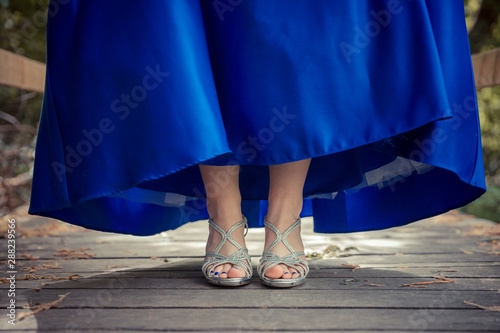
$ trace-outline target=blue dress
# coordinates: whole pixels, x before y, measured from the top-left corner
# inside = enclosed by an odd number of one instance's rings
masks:
[[[199,164],[241,165],[240,184],[243,199],[242,208],[252,227],[262,226],[266,212],[269,181],[268,165],[312,158],[304,189],[304,216],[314,216],[314,231],[327,233],[372,230],[401,225],[448,211],[471,202],[485,192],[478,114],[463,3],[455,0],[251,0],[218,0],[120,1],[76,0],[65,3],[52,2],[57,14],[49,15],[46,87],[39,128],[30,213],[50,217],[98,230],[147,236],[208,217]]]

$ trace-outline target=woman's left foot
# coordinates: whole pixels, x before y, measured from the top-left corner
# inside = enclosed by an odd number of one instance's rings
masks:
[[[258,272],[263,284],[273,287],[291,287],[303,284],[309,271],[308,264],[303,250],[304,250],[300,234],[300,226],[301,222],[300,218],[282,233],[279,229],[270,222],[266,218],[264,222],[266,229],[266,239],[265,250],[258,266]]]

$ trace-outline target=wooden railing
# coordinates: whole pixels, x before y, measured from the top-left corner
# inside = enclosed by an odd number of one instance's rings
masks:
[[[45,64],[16,54],[12,52],[0,49],[0,84],[8,86],[15,87],[30,91],[42,92],[44,91],[45,69]]]
[[[30,59],[5,50],[0,49],[0,85],[15,87],[30,91],[44,92],[45,64]],[[500,86],[500,48],[494,50],[478,54],[473,55],[472,59],[475,77],[476,88],[479,90],[485,87]]]
[[[493,50],[486,52],[473,55],[472,59],[474,71],[476,87],[479,90],[485,87],[491,87],[500,85],[500,48],[498,48]]]

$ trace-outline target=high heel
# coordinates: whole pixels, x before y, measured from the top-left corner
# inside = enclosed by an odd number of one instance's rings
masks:
[[[302,223],[300,217],[298,220],[283,233],[282,233],[266,219],[264,219],[264,225],[276,233],[276,239],[264,251],[257,270],[261,280],[262,284],[272,287],[291,287],[303,284],[308,273],[309,269],[307,261],[299,258],[301,256],[305,256],[304,251],[296,252],[288,242],[287,238],[290,233]],[[279,264],[283,264],[296,269],[301,275],[297,278],[285,279],[281,278],[277,279],[272,279],[265,276],[267,270]],[[269,251],[281,241],[290,252],[290,254],[281,257]]]
[[[253,272],[251,261],[247,248],[243,248],[232,236],[233,232],[240,227],[244,226],[246,228],[245,237],[248,230],[247,218],[243,217],[243,220],[234,225],[226,233],[224,230],[214,223],[212,219],[209,219],[209,226],[213,228],[221,234],[222,238],[215,250],[206,252],[206,257],[211,257],[203,261],[202,271],[208,283],[215,285],[226,286],[241,286],[250,283]],[[245,272],[245,276],[240,278],[221,278],[210,274],[209,269],[225,263],[240,266]],[[218,253],[226,241],[228,241],[237,248],[237,251],[228,256],[223,255]]]

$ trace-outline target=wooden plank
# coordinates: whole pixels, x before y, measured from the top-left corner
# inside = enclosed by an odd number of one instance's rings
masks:
[[[175,276],[163,277],[136,276],[132,277],[126,274],[107,274],[103,276],[89,276],[83,272],[80,279],[69,281],[53,281],[49,279],[17,281],[16,286],[17,290],[40,288],[43,296],[48,289],[83,289],[88,290],[105,289],[115,285],[119,288],[125,287],[131,289],[162,289],[169,290],[186,289],[209,290],[214,288],[206,282],[201,273],[189,272]],[[420,282],[437,281],[432,277],[365,278],[353,275],[338,277],[318,277],[310,276],[305,284],[295,289],[300,290],[323,290],[327,291],[336,290],[368,291],[379,292],[390,290],[418,290],[415,288],[403,287],[404,284]],[[439,291],[492,291],[495,297],[500,285],[500,278],[476,278],[472,279],[448,277],[456,281],[452,283],[428,285],[426,289],[417,289],[422,292]],[[245,289],[266,289],[260,282],[256,275],[251,282]],[[364,285],[368,283],[382,285],[382,287]],[[57,276],[65,276],[60,274],[53,274]],[[6,285],[2,289],[6,290],[8,286]],[[358,281],[351,282],[354,279]],[[49,285],[41,285],[43,283]]]
[[[309,332],[324,330],[334,331],[357,330],[397,330],[401,331],[440,330],[487,332],[500,331],[500,321],[497,313],[473,309],[448,310],[444,309],[433,311],[422,309],[418,310],[398,309],[293,309],[265,308],[270,298],[259,300],[262,308],[238,309],[199,309],[195,308],[177,309],[93,309],[86,308],[72,309],[52,309],[27,318],[16,325],[17,329],[59,330],[66,329],[70,331],[82,329],[89,330],[155,330],[168,331],[183,330],[224,332],[231,330],[251,330],[255,331],[276,330],[295,330]],[[6,329],[6,320],[0,322],[0,329]]]
[[[101,309],[116,308],[126,309],[145,308],[159,308],[163,309],[174,308],[258,308],[264,306],[271,308],[322,308],[327,309],[344,308],[361,309],[365,308],[430,309],[465,309],[470,310],[471,306],[462,302],[465,300],[472,300],[485,306],[495,306],[499,304],[495,292],[487,291],[468,291],[446,290],[424,291],[413,288],[407,288],[399,290],[376,290],[368,288],[353,290],[309,290],[305,289],[279,290],[262,287],[258,289],[244,288],[225,289],[222,294],[220,288],[214,287],[205,290],[169,289],[133,289],[128,287],[124,288],[108,288],[87,290],[83,289],[73,289],[63,302],[53,308],[97,308]],[[33,303],[42,303],[49,299],[57,299],[58,295],[68,293],[58,289],[47,289],[42,292],[30,291],[23,291],[18,298],[24,298]],[[7,304],[3,299],[0,303],[3,309]],[[217,298],[220,302],[213,303]],[[24,305],[18,302],[19,307]]]
[[[169,258],[169,262],[164,262],[162,258],[154,259],[101,259],[79,260],[51,260],[19,261],[23,266],[18,268],[19,274],[26,274],[28,268],[34,265],[59,263],[63,268],[54,270],[38,270],[42,273],[56,273],[60,274],[83,273],[93,274],[120,271],[129,275],[139,277],[145,275],[149,277],[154,277],[162,276],[169,277],[174,274],[193,272],[197,273],[201,270],[202,257],[189,259],[179,258]],[[354,272],[362,277],[384,277],[411,276],[431,277],[437,275],[443,275],[457,277],[468,277],[487,278],[500,277],[500,263],[473,263],[469,266],[457,263],[433,264],[426,264],[421,267],[417,266],[388,265],[369,263]],[[310,271],[316,277],[341,276],[351,276],[352,270],[341,265],[349,263],[349,258],[344,259],[329,259],[317,261],[319,269]],[[119,267],[111,267],[116,264]],[[252,263],[257,264],[256,260]]]
[[[32,91],[40,92],[44,92],[45,76],[45,64],[16,54],[12,52],[0,49],[0,84],[19,88]]]

